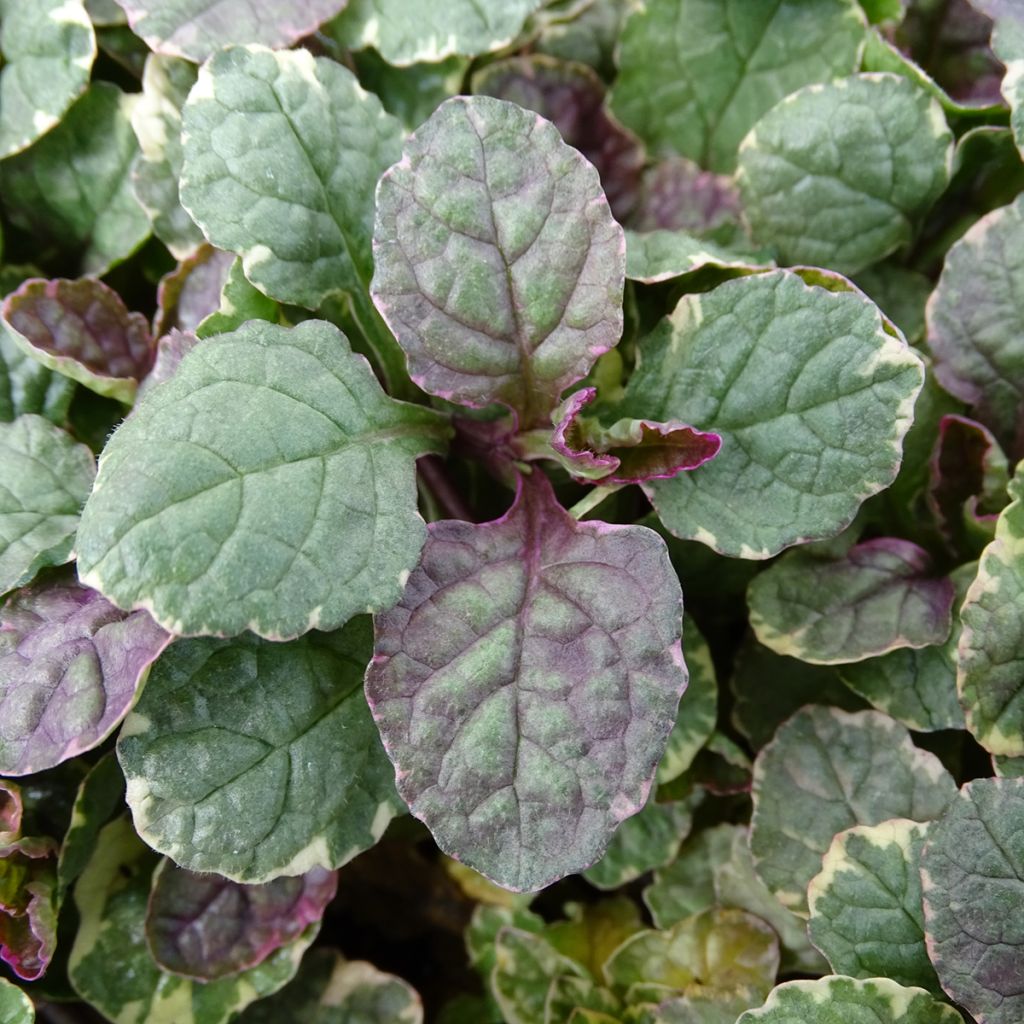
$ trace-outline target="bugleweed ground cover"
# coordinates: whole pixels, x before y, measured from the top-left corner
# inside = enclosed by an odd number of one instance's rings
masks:
[[[1024,461],[1024,26],[1017,0],[0,0],[0,1024],[943,1024],[1024,1022]]]

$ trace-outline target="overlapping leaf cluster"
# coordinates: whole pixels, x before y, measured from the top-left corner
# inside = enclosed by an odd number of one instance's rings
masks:
[[[23,1024],[72,999],[118,1024],[441,1021],[445,1024],[846,1024],[1017,1024],[1024,1010],[1024,11],[1014,0],[271,0],[0,0],[0,912],[0,1019]]]

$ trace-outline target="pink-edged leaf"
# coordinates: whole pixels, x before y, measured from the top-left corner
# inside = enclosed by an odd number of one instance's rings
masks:
[[[138,383],[150,370],[155,354],[155,345],[146,320],[141,314],[129,312],[119,295],[101,281],[91,278],[75,280],[47,280],[36,278],[27,281],[3,301],[2,317],[14,340],[30,355],[49,368],[84,385],[97,393],[126,402],[133,401]]]
[[[580,477],[608,484],[633,484],[655,479],[667,479],[701,466],[717,454],[721,446],[720,435],[700,431],[678,421],[620,420],[608,428],[583,416],[583,409],[596,398],[597,389],[589,387],[575,392],[563,405],[551,441],[552,447],[566,462],[571,472]]]
[[[57,844],[47,838],[5,838],[0,845],[0,959],[7,963],[17,976],[28,981],[35,981],[44,974],[55,951],[57,918],[56,862]]]
[[[157,313],[154,319],[154,332],[160,337],[175,327],[183,331],[194,331],[205,318],[218,310],[223,289],[235,258],[234,254],[204,244],[196,252],[180,262],[176,268],[161,278],[157,292]]]
[[[715,174],[682,157],[670,157],[653,166],[644,174],[639,201],[630,226],[638,231],[681,230],[700,236],[729,224],[738,223],[740,214],[740,200],[738,191],[731,177]]]
[[[0,779],[0,836],[12,837],[20,831],[23,812],[23,805],[19,786],[7,780]]]
[[[379,184],[373,249],[376,267],[371,290],[376,305],[407,354],[411,376],[426,392],[476,408],[499,401],[518,412],[524,428],[544,425],[562,390],[583,377],[599,356],[617,344],[622,330],[622,298],[625,276],[624,234],[612,217],[594,167],[563,141],[556,127],[538,115],[501,100],[478,96],[448,99],[407,142],[402,160],[385,173]]]
[[[182,57],[199,63],[222,47],[231,44],[256,43],[271,47],[287,47],[313,32],[324,22],[335,16],[346,6],[346,0],[201,0],[116,0],[126,13],[130,27],[156,52]]]
[[[0,610],[0,773],[22,775],[47,769],[99,744],[117,725],[132,706],[143,674],[172,639],[145,611],[123,612],[95,591],[78,583],[73,577],[61,576],[14,592]]]
[[[337,889],[337,872],[317,867],[300,876],[282,877],[261,885],[240,884],[217,875],[193,873],[165,859],[154,874],[146,918],[146,941],[155,962],[166,971],[203,982],[219,979],[256,966],[278,949],[298,938],[311,923],[318,922]]]
[[[185,354],[198,343],[199,339],[192,331],[182,331],[173,327],[169,333],[158,340],[155,363],[149,374],[139,387],[138,395],[139,399],[152,387],[169,379],[173,376]]]
[[[508,889],[533,891],[595,862],[620,822],[643,808],[687,679],[680,643],[682,598],[663,540],[647,528],[575,521],[559,506],[545,477],[536,471],[521,480],[514,505],[502,519],[481,525],[449,520],[432,524],[419,567],[412,573],[399,606],[377,618],[375,655],[366,675],[367,695],[387,751],[396,766],[398,791],[445,851]]]
[[[636,207],[645,151],[638,138],[611,116],[604,104],[605,88],[597,74],[588,65],[541,55],[502,59],[486,66],[474,75],[472,83],[473,92],[512,102],[537,113],[554,123],[567,143],[580,151],[598,170],[603,188],[616,218],[622,223]]]
[[[988,526],[990,536],[998,513],[1007,500],[1006,489],[1010,477],[1007,460],[994,436],[986,427],[964,416],[948,413],[939,421],[939,431],[929,465],[929,485],[926,499],[945,536],[956,543],[963,542],[967,522]]]

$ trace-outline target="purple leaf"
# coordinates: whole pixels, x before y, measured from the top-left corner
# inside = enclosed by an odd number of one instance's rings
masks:
[[[101,394],[127,403],[133,400],[138,383],[148,372],[153,363],[155,344],[142,314],[129,312],[118,294],[98,280],[90,278],[75,280],[47,280],[35,278],[27,281],[3,302],[2,317],[18,344],[41,363]]]
[[[633,484],[654,479],[666,479],[701,466],[717,454],[721,446],[720,435],[700,431],[679,421],[621,420],[609,427],[603,427],[595,420],[582,416],[583,409],[595,399],[598,390],[589,386],[574,393],[563,406],[563,412],[552,437],[552,448],[568,462],[568,467],[575,475],[607,484]]]
[[[563,142],[556,127],[539,116],[504,101],[480,96],[447,100],[407,142],[402,160],[387,171],[378,185],[374,248],[376,270],[371,289],[375,303],[407,354],[411,376],[426,392],[476,408],[498,401],[518,412],[524,429],[544,425],[561,392],[586,374],[596,359],[618,342],[622,329],[622,298],[625,276],[625,243],[622,231],[612,217],[593,166]]]
[[[66,576],[16,591],[0,609],[0,771],[18,776],[47,769],[97,745],[114,729],[133,704],[141,677],[172,639],[143,611],[125,613],[108,602],[102,595]]]
[[[23,805],[19,787],[15,784],[0,778],[0,836],[13,836],[20,831],[23,812]]]
[[[700,236],[728,224],[738,223],[740,214],[739,194],[730,177],[702,170],[698,165],[682,157],[671,157],[655,165],[644,174],[639,202],[630,226],[638,231],[681,230]]]
[[[605,87],[597,75],[588,65],[541,55],[505,59],[488,65],[474,75],[472,83],[473,92],[512,102],[537,113],[554,123],[567,143],[580,151],[598,170],[603,188],[615,217],[621,222],[628,218],[636,204],[645,152],[638,138],[609,114],[604,104]]]
[[[396,771],[399,793],[431,830],[442,849],[509,889],[533,891],[595,862],[620,822],[643,808],[687,679],[681,651],[681,594],[662,539],[646,528],[574,521],[557,503],[547,478],[536,471],[521,481],[514,505],[502,519],[481,525],[448,520],[432,524],[419,567],[412,573],[399,606],[377,618],[375,656],[366,675],[367,697]]]
[[[14,838],[8,835],[0,845],[0,959],[7,963],[18,977],[28,981],[36,980],[44,974],[55,951],[57,906],[56,891],[56,842],[47,838]]]
[[[308,925],[320,920],[337,887],[337,872],[317,867],[300,876],[279,878],[267,883],[252,885],[234,882],[215,874],[198,874],[179,867],[165,858],[154,875],[146,918],[146,940],[156,964],[168,972],[204,982],[218,979],[256,966],[279,948],[298,938]]]
[[[176,371],[183,357],[199,340],[193,332],[172,328],[169,333],[158,340],[156,357],[152,370],[140,386],[138,395],[139,399],[154,386],[171,378]]]
[[[160,337],[175,328],[185,331],[194,331],[205,318],[218,310],[223,289],[235,258],[235,254],[204,245],[161,279],[157,291],[157,313],[154,319],[154,332]]]

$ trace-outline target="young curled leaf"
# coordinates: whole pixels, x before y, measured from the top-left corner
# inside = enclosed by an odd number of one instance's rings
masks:
[[[40,978],[46,971],[56,949],[57,908],[56,860],[57,846],[53,840],[46,838],[18,837],[13,833],[1,833],[0,838],[0,957],[18,977],[30,981]]]
[[[412,573],[399,606],[377,617],[375,656],[366,676],[366,691],[387,751],[396,765],[398,788],[414,814],[428,825],[442,849],[511,890],[534,890],[590,865],[599,857],[619,822],[642,809],[687,679],[680,646],[681,594],[662,539],[646,528],[575,521],[560,508],[546,479],[537,471],[522,479],[514,505],[502,519],[481,525],[449,520],[432,524],[419,567]]]

